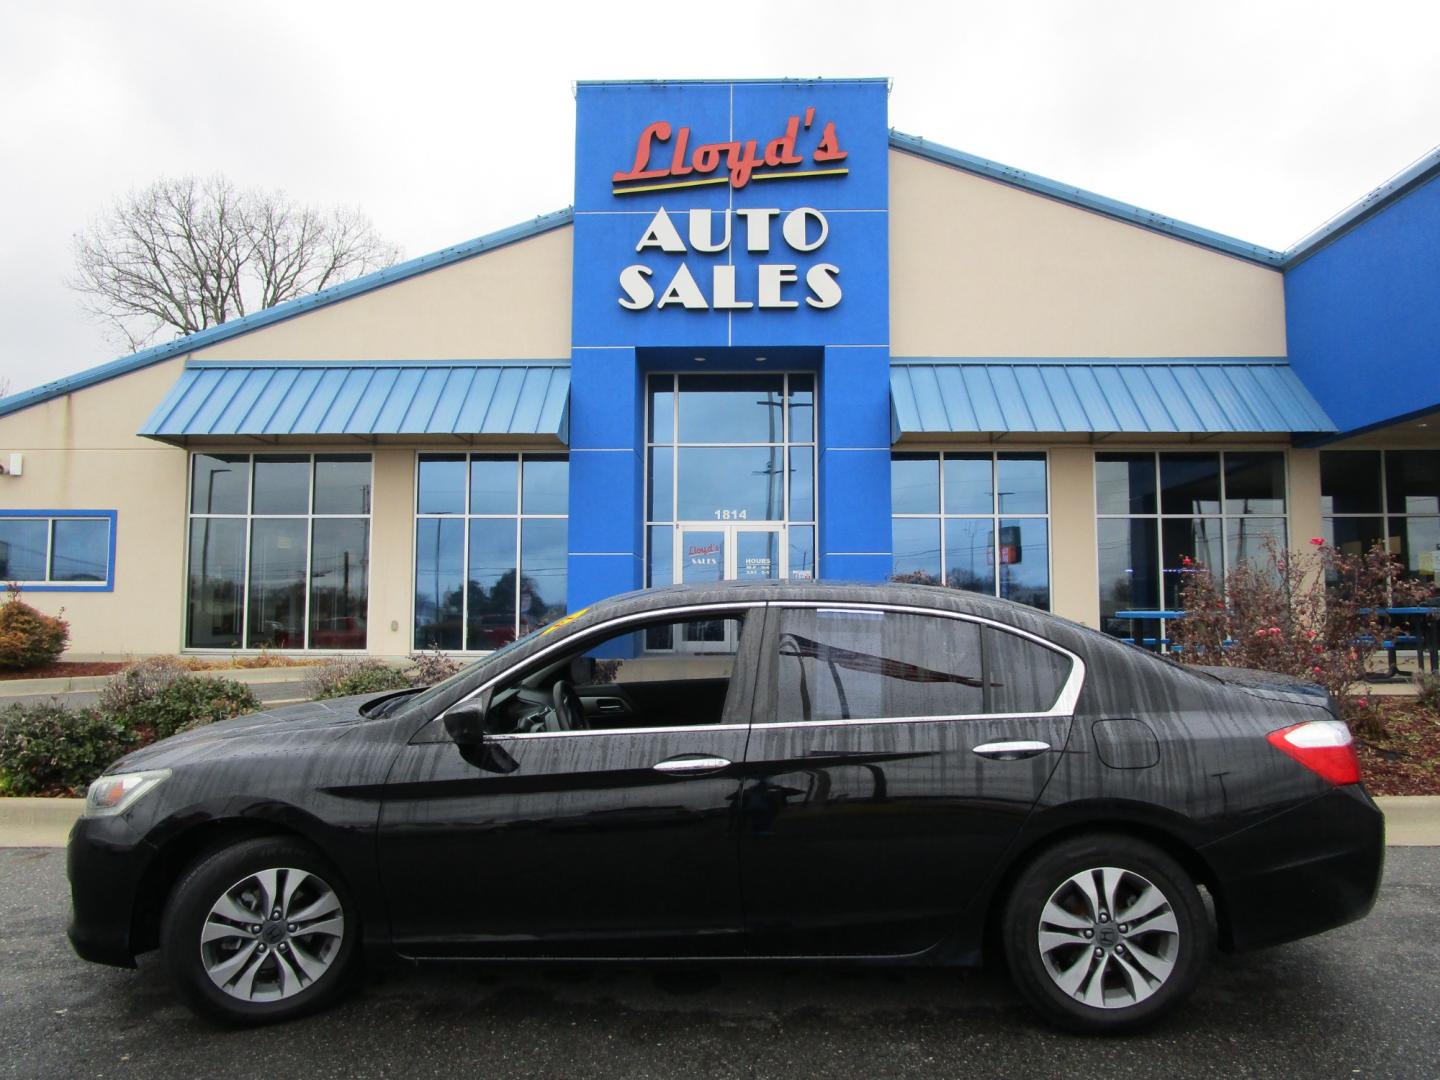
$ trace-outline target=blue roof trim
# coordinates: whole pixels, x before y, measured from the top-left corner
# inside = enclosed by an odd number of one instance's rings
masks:
[[[904,358],[891,362],[892,438],[897,442],[905,435],[1032,433],[1148,434],[1321,433],[1336,431],[1335,425],[1282,358],[1157,358],[1151,359],[1053,358]]]
[[[360,437],[435,435],[473,437],[549,436],[568,443],[569,362],[561,361],[471,361],[420,362],[216,361],[188,363],[179,380],[138,431],[140,435],[180,444],[191,438],[351,436]]]
[[[573,209],[568,208],[421,256],[306,296],[195,333],[1,399],[0,417],[42,402],[278,322],[460,261],[573,223]]]
[[[1437,147],[1340,212],[1318,228],[1302,238],[1285,253],[1285,269],[1293,268],[1382,210],[1440,175],[1440,147]]]
[[[889,84],[891,80],[887,77],[870,76],[866,77],[820,77],[812,78],[790,77],[719,79],[629,79],[607,80],[577,80],[574,86],[648,86],[661,87],[675,85],[791,85],[875,83]]]
[[[1044,177],[928,141],[922,138],[891,130],[889,143],[893,148],[1118,220],[1271,268],[1281,268],[1287,257],[1286,253],[1247,242]]]

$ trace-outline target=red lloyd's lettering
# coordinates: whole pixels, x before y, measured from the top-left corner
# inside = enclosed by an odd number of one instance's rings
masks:
[[[682,177],[695,173],[708,176],[716,171],[724,161],[730,185],[737,190],[746,187],[759,167],[782,169],[804,164],[804,158],[796,149],[802,122],[798,115],[787,119],[785,133],[766,142],[764,153],[759,152],[760,140],[754,139],[702,144],[696,147],[687,164],[686,155],[691,135],[690,127],[681,126],[676,132],[667,121],[654,121],[643,128],[637,140],[633,164],[629,171],[617,171],[611,176],[614,184]],[[840,148],[835,121],[825,123],[819,142],[811,156],[817,165],[829,165],[846,159],[849,152]],[[657,146],[668,142],[675,135],[669,165],[651,167],[652,158],[656,156]],[[814,108],[806,109],[804,127],[808,129],[813,121]]]

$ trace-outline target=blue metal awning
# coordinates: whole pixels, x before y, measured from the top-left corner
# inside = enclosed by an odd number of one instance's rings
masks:
[[[569,364],[555,361],[311,362],[203,361],[188,364],[179,381],[138,432],[142,435],[179,443],[192,438],[353,436],[365,439],[386,436],[530,437],[545,435],[568,443]]]
[[[1262,358],[1168,359],[932,359],[892,361],[892,437],[954,433],[1067,433],[1188,434],[1332,432],[1335,425],[1283,359]]]

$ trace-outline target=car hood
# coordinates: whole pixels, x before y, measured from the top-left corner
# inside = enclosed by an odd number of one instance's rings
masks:
[[[332,741],[357,725],[370,722],[360,711],[362,705],[386,695],[380,692],[285,706],[210,724],[163,739],[126,755],[106,771],[113,772],[168,767],[219,753],[224,754],[253,743],[274,744],[290,751]]]

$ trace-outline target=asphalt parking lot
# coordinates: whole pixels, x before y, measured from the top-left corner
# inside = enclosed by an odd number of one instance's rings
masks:
[[[136,973],[94,966],[74,958],[63,936],[68,906],[63,849],[0,849],[0,1076],[31,1077],[619,1077],[634,1078],[905,1076],[984,1077],[1440,1077],[1440,847],[1389,849],[1386,882],[1377,909],[1366,921],[1313,939],[1246,956],[1217,958],[1195,998],[1170,1024],[1123,1040],[1070,1037],[1039,1027],[997,974],[924,970],[625,967],[609,968],[457,968],[369,975],[356,995],[328,1013],[291,1024],[250,1031],[225,1030],[200,1020],[172,1001],[155,957],[145,958]]]

